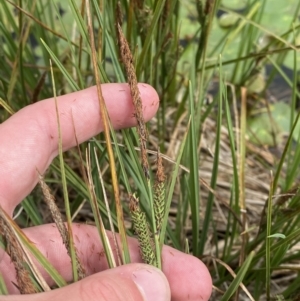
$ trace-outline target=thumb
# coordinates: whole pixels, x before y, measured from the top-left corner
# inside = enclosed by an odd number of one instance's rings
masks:
[[[169,285],[167,280],[163,273],[157,268],[143,264],[129,264],[104,271],[85,278],[85,279],[62,288],[53,290],[49,292],[27,295],[1,296],[1,301],[60,301],[116,301],[170,301],[171,297]]]

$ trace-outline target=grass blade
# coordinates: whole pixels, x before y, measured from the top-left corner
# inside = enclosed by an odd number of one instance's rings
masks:
[[[88,26],[90,38],[92,59],[93,63],[94,73],[97,87],[97,91],[100,109],[101,118],[103,123],[104,132],[105,138],[107,144],[107,148],[109,159],[112,181],[117,209],[117,214],[118,228],[120,233],[121,239],[122,249],[123,263],[130,263],[130,257],[125,228],[124,222],[123,211],[120,199],[119,187],[116,170],[115,162],[112,147],[109,129],[109,118],[104,100],[101,89],[101,84],[99,75],[98,71],[98,67],[95,47],[91,15],[90,12],[89,2],[90,1],[86,0],[86,4],[88,21]]]
[[[189,147],[190,168],[189,186],[190,194],[190,204],[192,215],[192,226],[194,230],[193,233],[193,243],[192,241],[193,255],[197,256],[203,252],[199,243],[199,234],[198,229],[200,228],[199,215],[200,192],[199,189],[199,164],[197,144],[198,140],[196,134],[196,116],[194,108],[194,100],[193,98],[194,94],[194,90],[191,82],[189,82],[189,107],[191,119],[190,130],[188,139]]]
[[[168,186],[166,200],[165,213],[160,234],[160,236],[161,248],[164,241],[168,221],[168,217],[171,204],[172,198],[174,191],[176,180],[178,174],[180,163],[183,153],[184,149],[186,146],[186,141],[189,131],[191,120],[191,116],[190,118],[184,136],[181,143],[180,148],[177,155],[176,161],[170,182]]]
[[[235,278],[230,285],[223,296],[222,295],[221,301],[229,301],[231,297],[236,291],[239,286],[242,282],[250,266],[252,260],[255,254],[253,251],[252,251],[247,258],[241,267],[238,273]]]
[[[214,155],[214,159],[211,180],[210,187],[215,191],[217,181],[219,161],[220,147],[221,136],[222,116],[223,108],[224,86],[222,80],[221,69],[222,71],[221,64],[221,59],[220,62],[220,72],[219,91],[218,112],[217,121],[216,138]],[[203,222],[201,235],[200,240],[199,250],[200,254],[203,254],[208,232],[210,222],[211,222],[212,209],[214,200],[214,195],[210,190],[207,202],[205,217]]]
[[[73,278],[75,282],[83,278],[84,276],[84,271],[82,267],[76,252],[76,248],[75,248],[72,230],[72,219],[70,211],[70,207],[68,193],[67,184],[66,180],[65,165],[63,157],[62,136],[60,124],[60,118],[58,104],[56,94],[56,90],[51,60],[50,61],[51,73],[53,89],[55,104],[57,121],[58,129],[58,149],[60,165],[62,180],[64,200],[66,214],[67,222],[67,230],[68,244],[67,248],[69,255],[71,258],[71,262],[72,268]]]

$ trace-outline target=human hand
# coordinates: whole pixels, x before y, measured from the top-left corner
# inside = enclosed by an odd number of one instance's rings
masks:
[[[48,292],[31,295],[18,295],[0,296],[0,301],[39,301],[54,300],[87,301],[98,300],[105,301],[130,300],[139,301],[146,300],[150,301],[171,300],[175,301],[186,300],[208,300],[211,293],[212,285],[211,278],[207,269],[203,263],[196,258],[178,251],[165,245],[162,253],[163,273],[154,267],[139,263],[141,260],[137,240],[128,238],[133,263],[108,270],[106,260],[99,255],[103,249],[96,228],[88,225],[80,224],[73,224],[73,233],[77,250],[88,277],[65,287]],[[8,214],[12,215],[14,208],[32,191],[38,180],[37,170],[44,173],[58,152],[58,135],[54,99],[48,99],[26,107],[15,114],[0,126],[1,147],[0,152],[0,203],[2,207]],[[60,115],[63,144],[63,149],[66,150],[76,145],[72,117],[73,116],[77,138],[80,143],[99,133],[103,128],[100,116],[96,88],[92,87],[78,92],[58,97],[58,103]],[[70,260],[56,227],[52,224],[24,229],[25,234],[41,251],[68,282],[72,281],[72,274]],[[102,90],[112,124],[115,129],[134,126],[136,122],[133,116],[134,111],[128,86],[124,84],[103,84]],[[146,121],[152,118],[156,112],[159,104],[158,96],[153,88],[145,84],[138,84],[143,102],[144,117]],[[10,294],[19,294],[12,282],[16,282],[14,268],[7,254],[2,254],[0,249],[0,270],[4,278]],[[43,270],[43,275],[50,285],[54,284]]]

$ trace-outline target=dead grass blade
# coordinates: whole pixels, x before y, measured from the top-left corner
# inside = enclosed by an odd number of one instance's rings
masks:
[[[105,204],[110,227],[110,231],[111,231],[116,252],[117,255],[118,265],[121,265],[122,262],[121,257],[119,252],[119,248],[116,236],[116,232],[115,232],[112,218],[111,213],[108,202],[107,195],[105,191],[104,183],[97,155],[96,150],[96,148],[94,148],[94,151],[96,160],[96,164],[98,172],[99,180],[102,188],[104,199]]]
[[[12,108],[6,101],[1,98],[0,99],[0,106],[2,106],[5,110],[6,111],[11,115],[13,115],[15,112]]]
[[[104,130],[105,139],[107,143],[107,149],[109,160],[111,175],[112,183],[113,187],[116,206],[118,226],[119,231],[121,238],[121,242],[123,254],[123,263],[130,263],[130,257],[126,234],[122,205],[121,205],[119,189],[116,168],[114,157],[109,129],[109,118],[106,107],[101,88],[101,83],[98,68],[97,59],[97,55],[95,46],[93,30],[91,14],[90,10],[89,1],[85,0],[88,23],[88,28],[90,39],[91,53],[95,79],[96,81],[98,100],[99,100],[100,112]]]

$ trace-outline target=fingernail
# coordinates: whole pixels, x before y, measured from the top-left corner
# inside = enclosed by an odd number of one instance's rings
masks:
[[[133,281],[134,281],[144,297],[145,301],[170,301],[171,299],[170,290],[168,282],[164,274],[160,270],[153,267],[149,266],[149,268],[141,268],[133,272]]]

